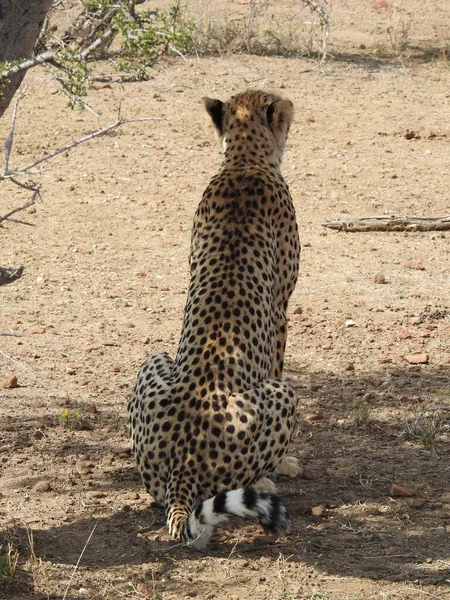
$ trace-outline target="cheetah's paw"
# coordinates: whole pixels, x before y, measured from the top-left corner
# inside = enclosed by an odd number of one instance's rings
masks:
[[[281,460],[276,469],[277,474],[285,475],[290,477],[294,477],[298,475],[300,471],[300,466],[297,458],[290,456],[284,456]]]
[[[252,486],[255,488],[261,491],[265,491],[272,494],[276,494],[277,491],[276,486],[269,478],[265,477],[264,477],[260,479]]]

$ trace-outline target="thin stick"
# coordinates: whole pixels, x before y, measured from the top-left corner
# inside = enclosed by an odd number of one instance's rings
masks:
[[[113,130],[123,124],[145,121],[156,121],[167,120],[166,118],[146,117],[130,119],[121,118],[115,122],[103,128],[67,144],[24,167],[17,168],[14,174],[21,174],[54,157],[68,150],[94,138],[105,134]]]
[[[65,600],[71,583],[84,553],[89,543],[98,524],[98,520],[94,526],[83,548],[79,557],[66,587],[62,600]]]
[[[26,333],[13,331],[0,331],[0,336],[7,336],[18,337],[22,337],[27,335]]]
[[[0,223],[4,221],[9,219],[12,215],[29,207],[35,204],[36,197],[39,195],[39,188],[35,188],[34,191],[32,198],[23,205],[10,211],[10,212],[3,216],[0,216]],[[14,182],[22,187],[26,187],[22,185],[15,181]],[[29,189],[31,188],[26,188]]]
[[[35,379],[39,379],[37,375],[35,374],[33,370],[23,363],[20,362],[14,359],[1,350],[0,351],[0,355],[4,356],[6,359],[17,365],[21,368],[31,373]]]
[[[4,175],[8,174],[9,168],[9,161],[13,143],[15,123],[17,114],[18,107],[20,100],[24,97],[24,92],[18,94],[16,101],[14,105],[13,113],[11,121],[11,125],[9,134],[5,141],[5,152]]]

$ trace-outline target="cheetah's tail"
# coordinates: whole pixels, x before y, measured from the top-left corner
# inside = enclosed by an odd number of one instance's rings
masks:
[[[247,518],[257,518],[266,533],[272,533],[278,536],[285,536],[290,530],[290,521],[287,509],[276,495],[250,487],[228,491],[225,491],[199,504],[189,517],[184,530],[181,536],[183,540],[195,548],[200,550],[205,548],[211,537],[215,527],[226,521],[232,516],[237,516]]]

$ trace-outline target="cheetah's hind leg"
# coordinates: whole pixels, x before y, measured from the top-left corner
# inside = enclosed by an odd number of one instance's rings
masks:
[[[297,476],[300,471],[300,467],[298,459],[294,457],[285,455],[278,464],[276,468],[276,473],[281,475],[285,475],[292,478]]]

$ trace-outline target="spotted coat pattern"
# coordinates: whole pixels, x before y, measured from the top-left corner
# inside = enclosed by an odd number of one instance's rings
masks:
[[[181,338],[175,360],[164,354],[150,356],[141,368],[136,386],[128,407],[133,444],[140,472],[147,491],[166,508],[169,530],[175,538],[190,541],[200,537],[206,526],[220,523],[219,514],[257,516],[267,529],[282,534],[286,529],[280,510],[280,503],[270,494],[247,491],[241,496],[226,497],[226,491],[249,487],[273,470],[293,475],[297,472],[296,461],[284,456],[293,429],[296,397],[289,385],[281,380],[286,340],[286,309],[297,280],[300,249],[295,213],[288,187],[279,170],[293,113],[292,103],[272,94],[251,90],[233,97],[226,103],[206,98],[204,104],[214,123],[224,155],[223,166],[207,187],[195,215],[191,241],[190,264],[191,277],[185,310]],[[215,496],[211,512],[204,500]]]

